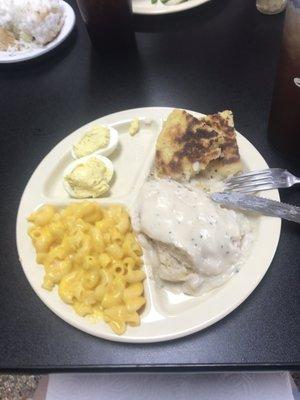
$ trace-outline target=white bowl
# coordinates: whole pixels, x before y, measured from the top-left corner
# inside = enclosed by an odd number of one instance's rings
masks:
[[[113,153],[117,146],[118,145],[119,137],[118,133],[116,129],[106,125],[101,125],[101,126],[108,128],[110,133],[109,138],[109,142],[107,146],[103,148],[99,149],[92,153],[86,156],[78,158],[75,154],[72,146],[71,150],[71,154],[73,158],[73,159],[78,160],[76,159],[81,159],[88,156],[97,154],[100,155],[104,156],[108,156]],[[83,133],[77,143],[79,142],[81,138],[86,134],[84,133]]]
[[[70,164],[68,166],[64,171],[63,176],[63,182],[65,190],[66,190],[71,197],[76,198],[77,198],[72,188],[69,184],[65,179],[65,177],[73,171],[78,165],[83,164],[89,160],[91,158],[95,158],[101,161],[105,164],[106,167],[111,173],[107,180],[108,184],[110,182],[113,176],[114,171],[114,167],[112,161],[107,158],[103,156],[98,154],[93,153],[87,156],[83,157],[82,157],[74,161]]]

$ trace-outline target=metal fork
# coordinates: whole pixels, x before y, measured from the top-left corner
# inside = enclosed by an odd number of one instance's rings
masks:
[[[286,170],[278,168],[271,168],[268,169],[246,173],[236,176],[234,176],[226,180],[224,190],[227,191],[237,191],[245,193],[254,192],[264,190],[269,190],[279,188],[285,188],[293,186],[295,184],[300,183],[300,178],[293,175]]]

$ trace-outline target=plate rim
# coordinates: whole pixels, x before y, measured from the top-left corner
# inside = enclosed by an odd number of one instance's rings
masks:
[[[132,6],[133,12],[134,14],[139,15],[160,15],[177,13],[185,11],[202,5],[212,0],[188,0],[182,3],[176,5],[166,6],[162,4],[161,7],[164,7],[155,10],[156,5],[152,5],[151,0],[147,0],[149,1],[149,12],[147,7],[136,7],[135,2],[135,0],[133,0]],[[152,6],[153,10],[152,12],[151,8]]]
[[[100,117],[81,126],[72,132],[68,134],[48,152],[44,158],[39,163],[30,177],[25,187],[19,203],[16,222],[16,241],[20,264],[28,282],[41,301],[54,313],[63,320],[75,328],[99,338],[111,341],[140,344],[138,343],[150,343],[174,340],[201,331],[219,321],[240,306],[253,292],[262,280],[270,267],[277,249],[281,232],[281,219],[275,219],[277,228],[275,233],[277,237],[273,237],[274,245],[272,251],[268,256],[268,264],[259,275],[253,285],[247,290],[243,296],[240,296],[238,301],[234,301],[234,303],[208,320],[200,324],[182,329],[175,333],[169,333],[157,335],[153,337],[131,336],[126,334],[119,336],[110,331],[106,333],[105,329],[95,333],[92,328],[93,325],[87,323],[82,317],[78,323],[68,314],[67,316],[63,311],[57,310],[55,306],[49,304],[50,300],[48,292],[45,298],[39,294],[40,288],[35,286],[31,280],[29,273],[24,266],[22,261],[20,249],[20,238],[18,232],[20,224],[24,223],[24,218],[21,219],[20,212],[26,193],[37,170],[46,162],[49,155],[55,151],[69,136],[74,134],[85,126],[103,119],[114,119],[121,118],[128,119],[125,114],[132,113],[138,115],[142,112],[149,112],[153,111],[162,113],[171,111],[175,107],[141,107],[143,108],[129,109],[120,111]],[[250,141],[237,131],[237,132],[258,154],[267,166],[266,161],[260,153]],[[273,194],[272,198],[280,200],[280,198],[278,190],[268,191]],[[204,115],[204,114],[183,108],[187,111]],[[229,284],[231,279],[221,287],[222,288]],[[113,124],[113,122],[104,122],[102,123]],[[136,330],[137,328],[131,328]]]
[[[65,16],[65,20],[64,24],[66,23],[66,19],[69,18],[69,24],[66,28],[68,29],[63,33],[63,26],[57,37],[51,42],[44,47],[39,49],[35,49],[36,51],[21,52],[14,55],[10,57],[8,56],[2,58],[0,53],[0,64],[11,64],[21,62],[25,62],[25,61],[37,58],[51,51],[57,47],[66,40],[71,33],[75,25],[76,20],[76,16],[74,11],[70,4],[63,0],[61,0],[64,8]]]

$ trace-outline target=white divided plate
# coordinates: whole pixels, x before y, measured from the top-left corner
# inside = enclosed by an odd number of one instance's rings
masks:
[[[65,20],[61,30],[57,37],[51,42],[44,46],[40,48],[36,48],[32,50],[19,52],[15,52],[12,54],[7,53],[9,52],[0,51],[0,63],[14,63],[24,61],[38,57],[50,51],[59,45],[68,37],[72,30],[74,26],[75,22],[75,14],[72,8],[69,4],[64,1],[62,1],[64,9],[65,16]]]
[[[27,232],[28,226],[26,219],[31,212],[44,203],[65,206],[75,199],[70,199],[64,189],[62,179],[63,172],[72,159],[70,152],[71,145],[78,140],[83,131],[96,121],[93,121],[68,136],[57,145],[53,149],[43,160],[32,175],[23,193],[18,212],[16,230],[19,258],[26,276],[35,292],[46,305],[61,318],[78,329],[99,337],[115,341],[140,343],[163,341],[178,338],[199,331],[220,320],[241,304],[257,286],[267,271],[275,253],[279,239],[281,223],[280,219],[262,216],[258,217],[257,239],[254,244],[251,254],[239,272],[223,286],[201,297],[190,297],[182,295],[167,296],[165,292],[158,288],[149,276],[150,265],[145,266],[148,277],[145,282],[146,307],[141,316],[141,325],[137,327],[129,327],[124,335],[118,336],[111,331],[108,325],[101,321],[93,323],[77,315],[71,306],[64,303],[59,297],[55,288],[51,293],[41,288],[44,272],[44,268],[35,262],[35,252]],[[114,164],[115,176],[109,196],[96,200],[103,204],[120,203],[130,207],[134,200],[149,171],[154,156],[155,142],[160,130],[162,120],[166,118],[172,108],[143,108],[119,112],[99,119],[97,123],[111,125],[119,131],[119,146],[110,157]],[[268,167],[264,159],[251,143],[237,132],[237,139],[242,160],[248,170],[264,169]],[[131,137],[128,133],[129,122],[136,117],[152,120],[152,124],[148,126],[145,121],[136,136]],[[263,192],[264,196],[279,201],[278,191]]]
[[[151,15],[168,14],[184,11],[201,5],[211,0],[188,0],[182,3],[177,4],[173,5],[164,4],[159,0],[158,0],[156,4],[152,4],[150,0],[132,0],[132,7],[135,14]]]

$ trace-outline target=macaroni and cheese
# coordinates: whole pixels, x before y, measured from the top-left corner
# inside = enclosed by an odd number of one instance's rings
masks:
[[[36,259],[38,264],[43,264],[45,272],[43,287],[49,291],[58,284],[58,293],[64,302],[73,306],[76,312],[81,316],[101,317],[107,322],[116,334],[124,334],[127,325],[134,326],[140,325],[140,317],[139,312],[145,303],[143,282],[145,275],[141,268],[142,264],[142,250],[133,233],[129,216],[123,207],[119,205],[101,206],[95,202],[83,202],[70,205],[62,209],[57,209],[50,205],[45,205],[29,216],[28,221],[33,224],[28,230],[37,254]]]

